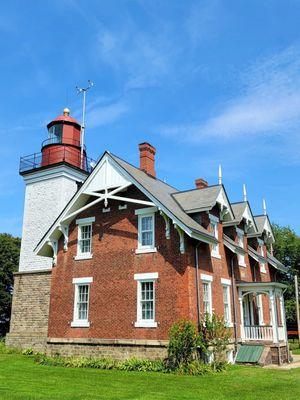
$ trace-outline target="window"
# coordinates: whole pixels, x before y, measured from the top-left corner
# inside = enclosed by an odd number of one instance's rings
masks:
[[[62,124],[55,124],[57,125],[52,125],[49,129],[49,135],[50,143],[61,143],[62,139],[62,128],[63,128]]]
[[[256,297],[256,303],[258,316],[259,324],[260,326],[264,325],[263,313],[263,309],[262,296],[263,295],[259,294]]]
[[[90,284],[94,279],[90,277],[85,278],[73,278],[73,284],[75,285],[74,302],[74,311],[73,320],[71,324],[72,327],[90,327],[88,316],[89,318],[89,302]]]
[[[259,245],[260,255],[263,257],[265,257],[264,252],[264,246],[263,241],[259,241]],[[266,273],[266,266],[265,262],[262,262],[261,260],[260,265],[260,270],[262,273]]]
[[[244,231],[238,228],[236,229],[237,233],[238,243],[239,247],[243,248],[244,250]],[[240,266],[246,267],[245,260],[245,256],[242,254],[238,254],[238,262]]]
[[[156,207],[150,207],[152,208],[140,209],[135,212],[138,216],[138,248],[136,251],[136,253],[156,252],[155,241],[155,215]]]
[[[218,239],[219,235],[218,234],[218,229],[219,219],[216,217],[210,214],[209,216],[210,220],[211,230],[216,239]],[[212,245],[211,255],[216,258],[221,258],[219,251],[219,243]]]
[[[96,221],[95,220],[95,216],[90,218],[85,218],[77,220],[76,223],[78,226],[78,238],[77,255],[74,259],[87,259],[92,258],[92,222]]]
[[[212,313],[212,299],[211,288],[212,276],[204,274],[201,274],[202,285],[203,291],[203,312],[211,315]]]
[[[157,327],[157,322],[155,322],[155,282],[158,277],[158,273],[143,273],[141,274],[135,274],[134,278],[137,282],[137,320],[135,323],[135,327]]]
[[[227,326],[232,326],[231,307],[230,295],[231,281],[228,279],[223,279],[222,277],[221,282],[223,290],[223,294],[224,314],[224,320]]]

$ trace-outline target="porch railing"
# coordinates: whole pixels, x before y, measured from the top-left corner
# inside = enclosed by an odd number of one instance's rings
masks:
[[[244,326],[244,332],[245,340],[250,340],[257,341],[262,340],[269,341],[273,341],[273,330],[272,326],[256,326],[253,325],[249,326]]]

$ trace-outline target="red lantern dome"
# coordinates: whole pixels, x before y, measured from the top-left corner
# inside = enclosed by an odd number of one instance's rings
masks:
[[[70,109],[65,108],[62,115],[59,116],[50,122],[47,126],[49,137],[42,144],[42,159],[41,166],[44,167],[48,165],[57,164],[63,162],[70,164],[78,168],[86,170],[85,166],[86,162],[86,153],[85,148],[81,152],[81,126],[76,119],[70,116]]]

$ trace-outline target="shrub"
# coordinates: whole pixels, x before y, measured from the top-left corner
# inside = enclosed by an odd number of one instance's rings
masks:
[[[212,366],[208,364],[203,363],[203,361],[198,360],[195,360],[191,361],[187,364],[183,364],[181,363],[178,367],[176,371],[177,373],[187,375],[203,375],[214,372],[213,371]]]
[[[146,360],[141,360],[134,358],[132,358],[119,363],[118,368],[118,369],[123,370],[129,371],[158,372],[165,372],[165,367],[163,361],[157,360],[158,361]]]
[[[229,340],[231,336],[231,331],[226,325],[223,317],[221,317],[215,314],[212,315],[206,314],[204,320],[200,323],[199,342],[199,346],[203,354],[207,357],[211,355],[213,365],[216,370],[220,369],[222,370],[226,364],[226,349],[229,343]]]
[[[28,349],[25,349],[22,351],[22,355],[32,355],[34,354],[34,350],[31,348],[26,348]]]
[[[193,360],[196,348],[198,344],[198,337],[195,325],[190,321],[182,320],[177,323],[173,324],[169,332],[169,339],[168,352],[167,367],[174,369],[178,368],[180,364],[181,365],[187,365]]]

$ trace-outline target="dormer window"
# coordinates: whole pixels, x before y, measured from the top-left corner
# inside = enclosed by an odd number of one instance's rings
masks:
[[[259,247],[259,252],[262,257],[265,258],[264,249],[264,243],[263,241],[259,239],[258,241]],[[265,273],[266,273],[266,263],[262,261],[260,261],[260,272]]]
[[[219,236],[218,230],[219,218],[215,217],[215,216],[210,214],[209,217],[210,221],[211,231],[215,238],[218,240]],[[219,252],[219,245],[218,243],[212,245],[211,253],[212,257],[219,258],[221,258],[221,256]]]
[[[237,239],[239,247],[242,247],[240,248],[244,249],[244,231],[242,229],[236,228],[237,234]],[[238,254],[238,260],[239,266],[246,267],[245,258],[246,257],[242,254]]]

